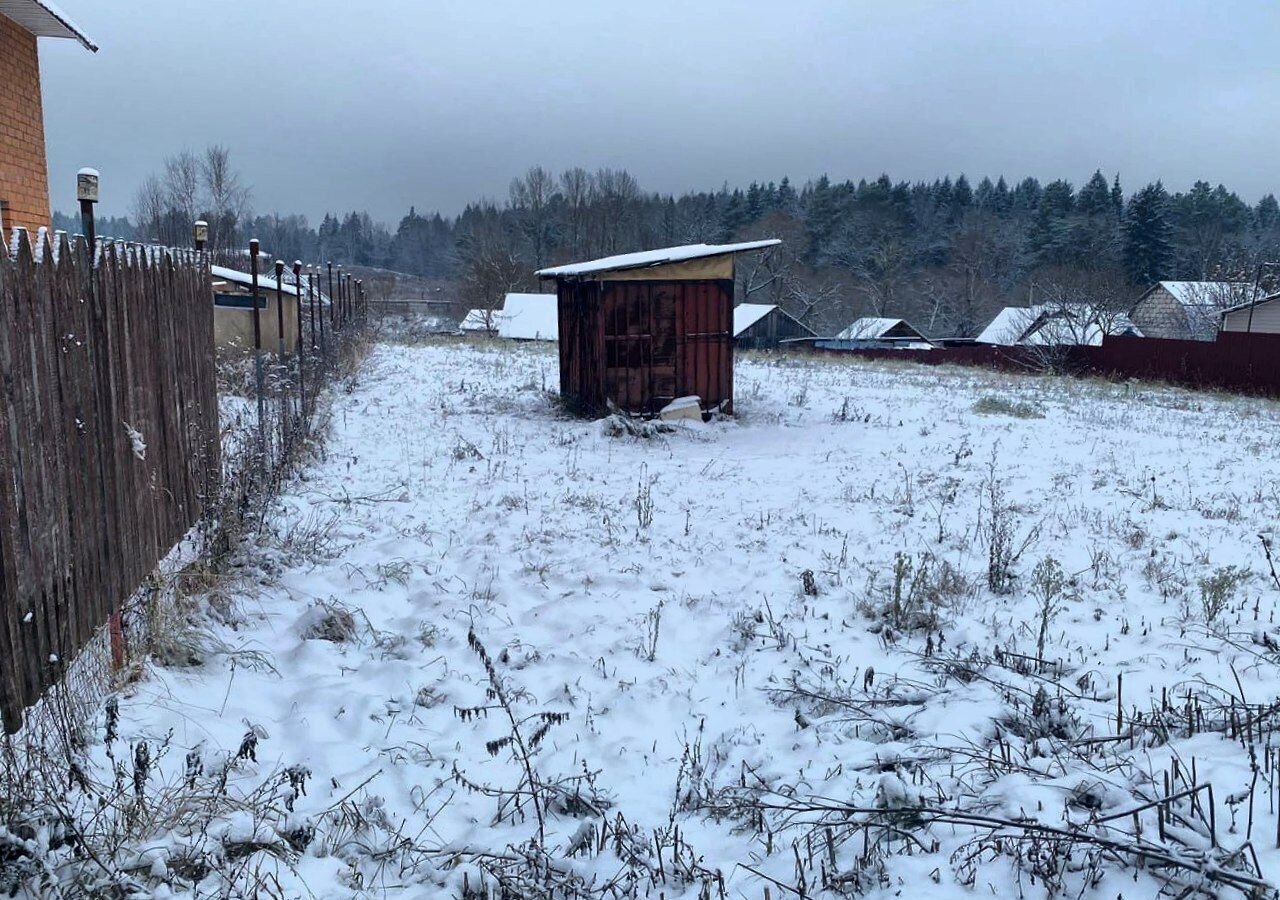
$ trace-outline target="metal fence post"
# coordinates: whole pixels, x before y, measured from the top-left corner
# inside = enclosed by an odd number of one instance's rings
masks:
[[[331,330],[336,327],[334,318],[336,311],[336,297],[334,292],[333,265],[332,261],[327,261],[328,277],[328,294],[330,305],[329,310],[329,314]]]
[[[318,306],[317,315],[316,314],[319,336],[319,342],[321,358],[323,359],[325,348],[324,321],[324,309],[319,299],[320,289],[320,278],[319,265],[313,276],[314,280],[313,285],[313,302]]]
[[[274,265],[276,277],[276,284],[278,343],[279,364],[284,367],[287,359],[284,312],[283,305],[283,274],[285,266],[283,261],[277,260]]]
[[[257,239],[252,239],[249,243],[251,282],[251,295],[255,361],[255,374],[259,427],[259,452],[264,466],[266,462],[265,393],[262,348],[261,318],[259,300],[258,263],[260,243]]]
[[[277,387],[278,406],[281,429],[281,445],[286,458],[289,451],[291,430],[289,419],[287,399],[289,394],[283,385],[288,376],[283,297],[283,274],[285,266],[283,260],[275,260],[274,267],[276,282],[276,297],[277,347],[278,355],[276,367],[281,382]]]
[[[339,263],[338,268],[338,289],[339,303],[338,328],[345,328],[345,277],[342,271],[343,266]]]
[[[295,356],[298,375],[300,405],[300,417],[306,417],[306,400],[303,349],[304,345],[303,324],[303,293],[301,281],[301,275],[302,263],[296,259],[293,264],[294,285],[296,294],[297,338],[295,349]]]

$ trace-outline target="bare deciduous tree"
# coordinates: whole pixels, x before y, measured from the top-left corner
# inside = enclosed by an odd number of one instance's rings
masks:
[[[543,267],[548,260],[549,253],[554,241],[556,221],[553,215],[552,203],[555,192],[555,180],[547,170],[540,166],[532,166],[523,177],[512,180],[510,187],[510,206],[515,215],[520,230],[530,248],[535,269]]]
[[[187,245],[191,239],[192,226],[197,219],[204,218],[210,226],[209,250],[222,250],[233,246],[238,239],[238,229],[247,216],[250,193],[231,163],[229,149],[215,144],[199,156],[187,149],[164,160],[160,174],[146,177],[135,195],[133,210],[139,229],[148,239],[175,246]]]
[[[501,308],[505,294],[527,283],[532,274],[516,250],[514,237],[508,230],[497,206],[492,203],[484,203],[470,209],[458,241],[459,278],[461,286],[461,297],[468,309],[483,310],[486,330],[492,330],[496,321],[495,311]]]

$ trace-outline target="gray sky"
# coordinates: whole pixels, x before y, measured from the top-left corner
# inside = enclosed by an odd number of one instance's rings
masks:
[[[1182,190],[1198,177],[1224,183],[1250,202],[1278,188],[1280,73],[1273,46],[1280,29],[1280,5],[1270,0],[1063,0],[804,0],[720,2],[713,0],[462,0],[447,2],[300,0],[132,1],[59,0],[64,8],[103,48],[96,56],[65,40],[41,42],[53,205],[72,209],[75,171],[84,164],[102,170],[103,214],[127,213],[137,183],[172,151],[223,142],[252,187],[257,212],[366,209],[393,225],[411,204],[452,214],[476,197],[504,198],[510,178],[532,164],[626,167],[649,190],[673,191],[813,176],[929,179],[946,174],[1066,177],[1078,186],[1096,168],[1120,173],[1127,191],[1155,178]]]

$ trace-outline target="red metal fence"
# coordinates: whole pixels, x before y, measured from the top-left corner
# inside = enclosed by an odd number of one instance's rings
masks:
[[[219,470],[218,414],[213,343],[213,308],[207,259],[197,254],[101,244],[96,265],[84,240],[41,246],[39,263],[23,231],[12,250],[0,247],[0,383],[6,412],[0,427],[0,711],[8,734],[20,728],[23,709],[33,705],[83,646],[133,592],[197,520],[216,487]]]
[[[1115,379],[1130,378],[1163,382],[1199,389],[1220,390],[1280,398],[1280,335],[1224,332],[1213,342],[1150,339],[1131,337],[1107,337],[1099,347],[1054,348],[1052,361],[1072,373]],[[861,349],[816,351],[833,355],[850,354],[865,358],[894,359],[932,365],[961,365],[991,368],[1006,371],[1032,371],[1043,368],[1050,355],[1039,349],[982,345],[925,350]]]

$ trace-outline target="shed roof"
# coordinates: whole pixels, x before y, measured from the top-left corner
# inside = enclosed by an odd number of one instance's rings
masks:
[[[0,14],[11,20],[30,33],[39,37],[47,37],[75,39],[92,52],[96,52],[98,47],[57,5],[49,0],[0,0]]]
[[[606,272],[647,268],[698,259],[763,249],[781,244],[779,238],[741,243],[713,245],[697,244],[617,255],[586,262],[537,270],[539,278],[578,278]]]
[[[247,287],[252,287],[252,274],[219,266],[211,266],[212,277]],[[260,273],[258,277],[259,290],[265,293],[275,293],[277,287],[276,280]],[[282,293],[292,296],[297,296],[298,290],[286,279],[280,287]],[[320,299],[324,299],[323,294]]]
[[[871,340],[883,338],[889,332],[901,325],[909,329],[914,337],[923,339],[923,335],[916,329],[903,319],[887,317],[862,317],[853,322],[836,336],[836,340]]]
[[[499,336],[505,339],[558,341],[558,313],[557,294],[508,293],[505,298],[503,310],[497,320]]]

